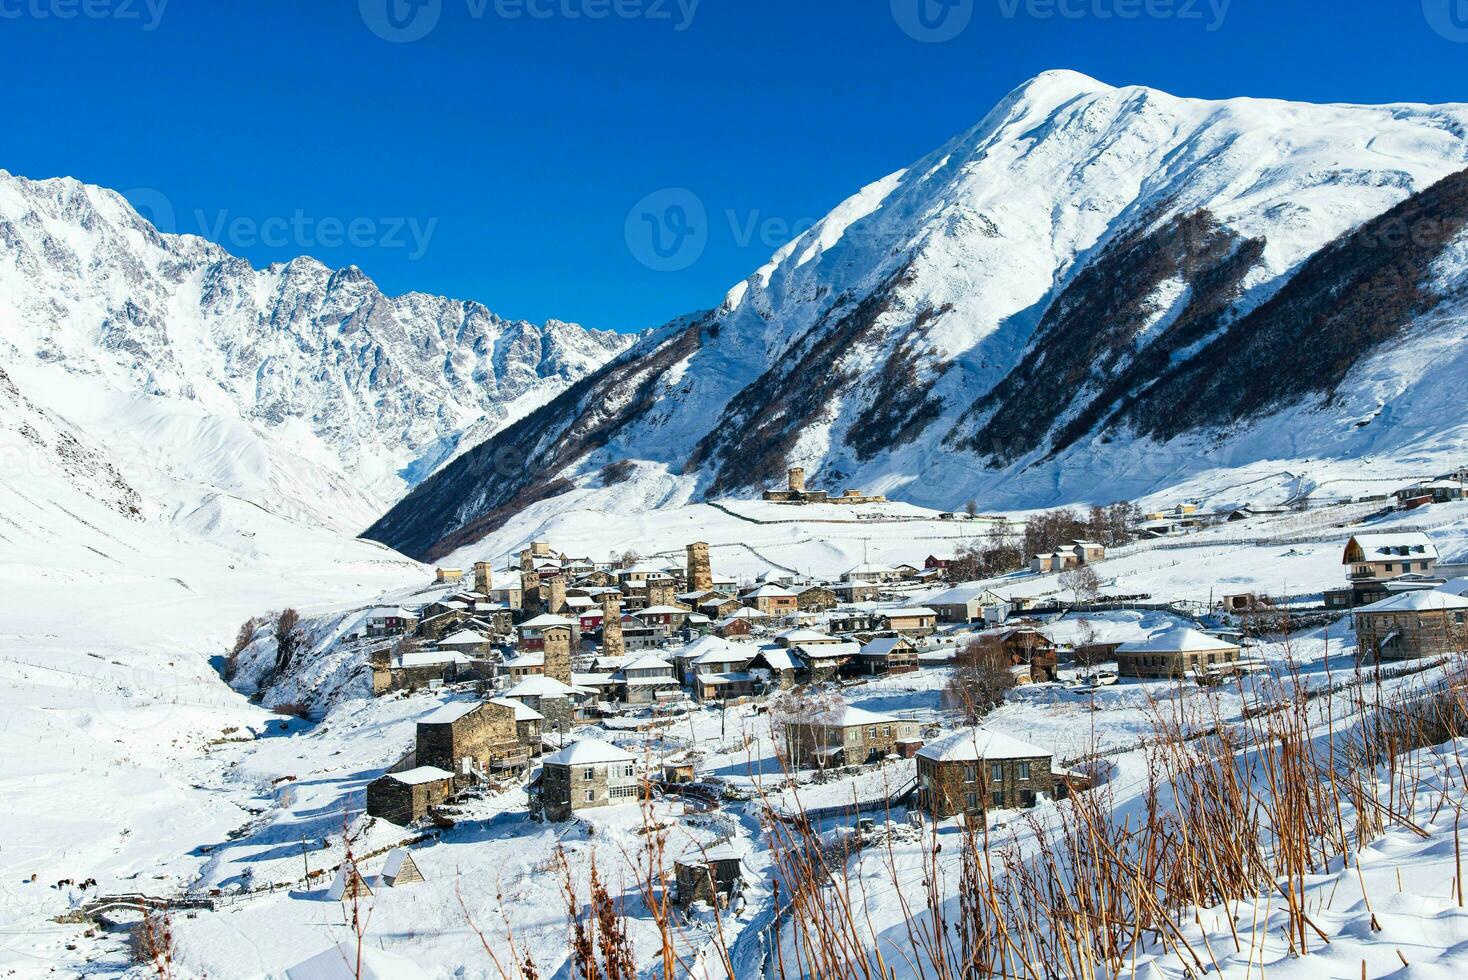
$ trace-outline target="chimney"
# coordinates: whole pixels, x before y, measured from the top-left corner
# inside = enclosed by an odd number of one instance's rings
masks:
[[[608,657],[621,657],[625,655],[620,609],[622,598],[619,592],[612,591],[602,593],[599,598],[603,614],[602,629],[602,655]]]
[[[712,578],[709,545],[703,541],[687,545],[687,576],[689,591],[705,592],[712,590]]]
[[[788,472],[788,487],[791,492],[797,493],[801,493],[805,492],[805,470],[801,467],[791,467]]]

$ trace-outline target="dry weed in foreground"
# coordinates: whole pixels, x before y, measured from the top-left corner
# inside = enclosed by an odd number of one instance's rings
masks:
[[[1423,835],[1412,815],[1424,806],[1461,822],[1468,771],[1456,755],[1425,766],[1420,750],[1449,742],[1468,730],[1468,674],[1454,661],[1432,686],[1388,696],[1380,674],[1358,671],[1354,681],[1311,690],[1293,670],[1246,687],[1242,720],[1225,720],[1217,693],[1153,704],[1156,738],[1145,747],[1147,782],[1140,799],[1122,807],[1108,785],[1074,795],[1043,814],[1028,814],[1019,825],[1033,841],[1023,848],[1016,833],[996,842],[983,816],[964,822],[956,835],[929,824],[917,854],[900,860],[889,839],[881,861],[907,943],[875,942],[866,879],[854,876],[846,843],[824,839],[801,812],[781,819],[765,800],[764,840],[772,856],[776,918],[766,975],[783,978],[969,980],[993,977],[1101,980],[1131,973],[1142,955],[1173,954],[1196,976],[1219,972],[1217,956],[1202,925],[1202,910],[1223,907],[1233,953],[1260,946],[1268,917],[1257,913],[1263,897],[1285,912],[1288,950],[1302,956],[1330,942],[1305,905],[1305,880],[1336,866],[1394,826]],[[592,865],[590,911],[583,915],[563,856],[573,975],[586,980],[622,980],[635,975],[627,921]],[[660,836],[650,833],[641,887],[644,903],[658,926],[664,977],[687,975],[674,944],[676,928],[666,902]],[[704,969],[707,975],[734,974],[720,931],[720,960]],[[1459,851],[1456,900],[1464,903]],[[500,969],[507,980],[525,976]]]

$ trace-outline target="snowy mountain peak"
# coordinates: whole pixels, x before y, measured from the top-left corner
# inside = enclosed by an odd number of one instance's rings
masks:
[[[480,304],[417,293],[388,298],[356,264],[333,270],[307,256],[257,269],[203,238],[160,233],[118,193],[67,178],[31,180],[0,171],[0,349],[22,388],[33,393],[72,388],[84,378],[92,399],[160,398],[198,424],[221,419],[239,436],[260,441],[260,451],[312,460],[332,471],[319,482],[350,488],[349,519],[297,496],[285,504],[337,523],[363,522],[454,455],[538,406],[633,343],[634,337],[553,321],[542,326],[500,318]],[[203,435],[193,475],[205,482],[220,475]],[[268,507],[277,490],[259,485],[247,495]],[[178,445],[184,461],[195,450]]]
[[[1421,430],[1411,425],[1357,427],[1381,405],[1328,406],[1348,397],[1433,400],[1464,375],[1468,365],[1391,355],[1409,331],[1454,330],[1462,267],[1451,260],[1461,225],[1458,187],[1447,179],[1468,164],[1468,107],[1313,105],[1254,99],[1195,101],[1140,87],[1115,88],[1073,72],[1047,72],[1016,88],[977,124],[909,167],[866,185],[728,293],[719,309],[668,324],[619,361],[421,486],[368,533],[414,554],[439,554],[467,543],[528,505],[549,514],[554,496],[604,509],[670,506],[705,495],[742,494],[778,482],[787,465],[801,465],[821,487],[858,487],[946,510],[973,498],[996,509],[1128,497],[1164,489],[1220,463],[1199,445],[1225,446],[1228,467],[1279,459],[1279,444],[1249,436],[1267,418],[1286,411],[1313,413],[1287,425],[1289,453],[1312,456],[1423,449]],[[547,463],[543,471],[486,484],[484,460],[509,451]],[[1390,237],[1390,221],[1439,221],[1414,249],[1369,249],[1373,236]],[[631,481],[607,487],[598,474],[620,459],[637,463]],[[1267,356],[1292,378],[1270,385],[1248,359]],[[1456,437],[1430,440],[1435,451],[1462,444]],[[1317,340],[1291,346],[1293,331]]]

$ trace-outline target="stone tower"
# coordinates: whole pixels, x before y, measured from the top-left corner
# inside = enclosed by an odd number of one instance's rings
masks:
[[[621,657],[625,655],[621,618],[621,594],[614,591],[601,593],[599,600],[603,614],[602,627],[602,655],[606,657]]]
[[[542,632],[544,643],[543,651],[544,659],[544,674],[555,679],[567,685],[571,685],[571,650],[572,628],[568,626],[548,626]]]
[[[806,488],[805,481],[805,470],[801,467],[791,467],[788,472],[788,490],[794,493],[804,493]]]
[[[474,568],[475,592],[488,596],[493,586],[493,575],[491,562],[476,562]]]
[[[708,544],[704,542],[695,542],[686,546],[686,558],[688,589],[693,592],[705,592],[712,590],[712,575]]]
[[[676,598],[676,586],[671,582],[650,582],[647,587],[647,607],[660,606],[674,606]]]
[[[522,608],[529,616],[535,616],[544,612],[541,588],[541,577],[539,573],[531,570],[523,570],[521,574],[522,584]]]
[[[566,607],[566,592],[567,588],[565,576],[556,574],[543,577],[541,581],[541,589],[543,600],[543,612],[555,615],[562,615]]]

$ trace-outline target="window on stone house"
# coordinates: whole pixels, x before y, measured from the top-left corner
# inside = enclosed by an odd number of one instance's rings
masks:
[[[1027,762],[1019,762],[1018,767],[1017,779],[1026,780],[1031,779],[1031,763]]]
[[[990,768],[990,777],[993,782],[1002,782],[1004,777],[1003,766],[1001,763],[993,763]]]
[[[963,782],[970,783],[975,782],[979,777],[979,770],[977,766],[963,766]]]
[[[583,770],[583,780],[590,781],[595,778],[595,770],[591,768],[587,768]]]
[[[585,791],[584,798],[585,802],[594,802],[595,797],[594,790],[588,789]]]
[[[975,811],[979,809],[978,796],[976,793],[971,792],[966,795],[966,806],[968,810]]]
[[[1003,790],[993,790],[990,795],[991,803],[998,808],[1003,808],[1005,805],[1005,795]]]

